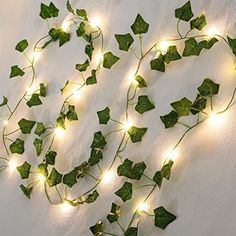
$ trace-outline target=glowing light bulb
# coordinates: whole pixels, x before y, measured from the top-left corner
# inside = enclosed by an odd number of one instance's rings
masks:
[[[8,124],[8,120],[4,120],[3,123],[4,126],[7,126]]]
[[[103,60],[103,53],[102,52],[98,52],[94,57],[94,62],[96,65],[100,64]]]
[[[114,172],[112,171],[108,171],[104,173],[102,177],[102,182],[106,184],[110,183],[114,180],[115,176]]]
[[[207,35],[209,39],[210,39],[216,36],[216,35],[220,35],[220,30],[218,28],[214,27],[210,28],[206,31],[206,33]]]
[[[69,29],[71,24],[68,18],[66,18],[62,23],[61,28],[64,32],[68,32]]]
[[[100,27],[101,23],[101,19],[97,16],[96,16],[92,18],[90,18],[90,22],[93,26],[98,27]]]
[[[37,89],[36,85],[35,84],[30,87],[26,89],[28,90],[26,90],[28,96],[31,96]]]
[[[147,203],[143,202],[141,202],[138,206],[137,212],[138,211],[140,213],[141,213],[148,210],[149,209],[149,205]]]
[[[133,124],[131,120],[128,120],[126,124],[123,125],[123,127],[127,132],[133,125]]]
[[[59,137],[63,137],[65,134],[65,129],[64,129],[60,127],[56,127],[54,131],[56,136]]]
[[[160,49],[163,53],[167,52],[169,45],[170,47],[170,42],[166,41],[161,41],[158,45]]]
[[[175,149],[171,149],[167,151],[166,155],[166,159],[167,161],[171,160],[175,162],[179,156],[179,151],[176,147]]]
[[[45,182],[46,178],[43,174],[39,173],[37,177],[37,179],[41,182]]]
[[[33,61],[35,62],[39,60],[40,59],[42,54],[41,50],[35,50],[33,53],[32,58],[33,56]]]
[[[70,211],[74,208],[73,207],[68,201],[65,201],[61,204],[60,205],[61,211],[66,214],[67,213],[72,212]]]
[[[128,78],[130,82],[132,82],[136,81],[135,78],[135,77],[134,73],[130,73],[129,77]]]
[[[8,163],[8,164],[10,171],[14,171],[15,170],[17,166],[17,162],[13,159],[11,159]]]
[[[209,115],[209,116],[208,120],[211,125],[217,125],[221,124],[224,120],[224,118],[223,114],[218,114],[214,112],[211,112]]]

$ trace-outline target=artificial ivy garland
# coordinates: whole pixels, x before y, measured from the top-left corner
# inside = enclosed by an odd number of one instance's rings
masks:
[[[156,171],[150,178],[145,172],[147,164],[142,161],[135,163],[127,158],[123,158],[125,150],[129,143],[136,143],[141,142],[149,128],[145,127],[138,127],[131,124],[129,114],[130,110],[135,103],[135,109],[140,115],[156,107],[147,95],[138,95],[148,84],[144,78],[139,72],[143,62],[150,53],[154,51],[157,56],[149,62],[151,69],[164,72],[170,63],[180,60],[184,57],[197,56],[205,49],[211,49],[221,38],[230,48],[236,56],[236,40],[229,37],[225,38],[217,34],[210,38],[205,39],[209,35],[193,33],[202,30],[207,24],[204,13],[195,18],[189,1],[181,7],[175,10],[175,16],[178,20],[177,25],[178,38],[166,40],[171,44],[164,50],[159,47],[161,42],[157,42],[145,52],[143,45],[143,36],[149,31],[149,25],[139,13],[131,27],[132,32],[125,34],[116,34],[115,38],[118,43],[119,49],[126,52],[131,51],[137,60],[137,67],[127,90],[125,113],[125,122],[113,119],[111,110],[108,106],[97,112],[98,120],[101,125],[106,125],[109,121],[117,124],[118,128],[104,135],[101,130],[96,132],[90,146],[91,152],[89,159],[67,173],[61,173],[55,168],[57,153],[53,148],[55,137],[64,132],[68,123],[79,119],[75,105],[71,104],[71,99],[81,89],[97,83],[97,74],[103,68],[109,69],[121,59],[111,52],[104,52],[103,37],[101,29],[90,22],[87,12],[83,9],[74,9],[68,0],[66,4],[70,17],[65,23],[67,27],[52,27],[50,19],[58,17],[60,11],[52,2],[48,5],[41,3],[40,17],[48,22],[49,31],[47,35],[42,37],[33,47],[34,57],[30,58],[27,53],[28,42],[25,38],[17,44],[15,49],[23,54],[29,64],[23,68],[17,65],[11,66],[10,78],[23,77],[30,69],[31,79],[29,83],[29,88],[34,85],[36,78],[36,56],[38,52],[44,50],[52,43],[59,42],[59,48],[70,41],[72,35],[67,30],[72,26],[76,26],[76,36],[85,42],[85,52],[88,60],[76,64],[75,68],[81,76],[80,81],[67,81],[61,91],[62,96],[72,85],[77,88],[65,98],[54,126],[49,126],[40,121],[29,120],[24,118],[18,121],[19,129],[7,133],[8,126],[19,107],[25,101],[29,108],[42,105],[47,94],[47,86],[42,83],[32,92],[26,91],[13,108],[9,104],[8,99],[4,96],[0,107],[4,107],[8,110],[9,114],[4,122],[2,133],[2,139],[5,152],[5,156],[0,158],[2,162],[0,172],[14,165],[11,154],[23,154],[25,150],[25,144],[23,139],[17,138],[13,141],[10,137],[19,132],[25,135],[35,135],[33,143],[36,155],[42,162],[35,167],[26,161],[15,168],[26,183],[19,185],[22,191],[30,200],[33,190],[39,182],[43,181],[46,196],[50,203],[55,205],[66,204],[75,207],[95,202],[99,195],[97,188],[103,180],[114,168],[115,163],[119,162],[116,172],[118,177],[124,177],[124,184],[113,193],[124,202],[131,200],[135,192],[135,188],[141,178],[145,178],[147,183],[136,188],[150,188],[149,193],[144,197],[143,206],[147,202],[157,187],[161,189],[164,179],[169,180],[174,162],[171,158],[167,157],[161,169]],[[214,108],[213,97],[219,93],[220,85],[206,77],[196,91],[196,99],[192,101],[185,97],[171,103],[172,110],[167,114],[159,117],[167,129],[180,124],[187,129],[177,142],[171,151],[175,151],[187,134],[212,116]],[[120,235],[131,236],[138,235],[139,223],[143,214],[153,217],[155,226],[164,229],[171,223],[176,220],[176,216],[163,206],[154,207],[153,214],[146,211],[145,207],[138,208],[134,213],[130,221],[126,226],[122,226],[119,221],[125,205],[113,202],[106,218],[110,224],[117,223],[120,229]],[[106,138],[116,132],[122,132],[121,138],[108,170],[103,172],[99,164],[103,158],[103,152],[107,145]],[[83,194],[73,199],[68,198],[68,191],[86,176],[92,178],[95,182],[93,186]],[[108,225],[103,221],[99,221],[89,228],[93,235],[108,235],[119,236],[109,231]],[[101,49],[102,57],[96,68],[92,67],[94,43],[96,39],[101,39]],[[215,112],[214,116],[225,112],[235,104],[234,98],[236,91],[236,87],[225,109]],[[179,26],[180,22],[190,22],[190,29],[184,34],[180,33]],[[180,121],[183,116],[192,116],[194,122],[190,125]],[[134,35],[139,41],[140,51],[138,52],[131,47],[134,42]],[[184,43],[184,50],[180,53],[177,47],[176,42]],[[94,176],[93,171],[96,167],[100,172],[100,177]],[[55,190],[57,198],[52,199],[51,190]],[[60,191],[59,185],[64,186],[64,192]],[[41,156],[45,149],[45,156]]]

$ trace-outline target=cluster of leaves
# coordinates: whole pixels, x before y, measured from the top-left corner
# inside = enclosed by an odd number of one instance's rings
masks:
[[[165,126],[165,128],[170,128],[174,126],[178,123],[179,118],[183,116],[189,116],[190,114],[195,115],[201,112],[203,112],[207,105],[208,98],[213,98],[211,97],[217,94],[218,94],[220,85],[214,82],[208,78],[206,78],[198,88],[198,93],[195,100],[193,102],[187,98],[185,97],[180,100],[177,101],[170,104],[172,106],[173,110],[169,113],[166,115],[160,117]]]
[[[212,48],[214,44],[218,42],[217,38],[213,37],[209,40],[203,40],[198,42],[194,37],[188,37],[187,39],[187,33],[185,37],[182,37],[181,35],[181,39],[186,39],[185,42],[185,46],[181,56],[176,46],[175,45],[169,46],[166,52],[161,52],[159,56],[151,61],[150,64],[152,70],[156,70],[158,71],[165,72],[166,63],[167,64],[171,63],[170,62],[179,60],[183,57],[195,56],[199,56],[202,50],[205,49],[210,49]],[[181,7],[175,10],[175,17],[181,21],[189,22],[190,20],[190,29],[188,33],[193,30],[195,29],[199,31],[201,31],[207,24],[207,22],[204,14],[202,14],[194,19],[192,19],[194,16],[193,11],[192,13],[191,4],[189,0],[188,2]]]

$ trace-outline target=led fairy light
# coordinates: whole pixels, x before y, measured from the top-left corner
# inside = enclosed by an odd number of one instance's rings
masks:
[[[218,29],[220,28],[218,28],[214,26],[214,27],[209,28],[206,32],[207,36],[209,40],[216,36],[221,34],[220,30]]]
[[[37,176],[38,181],[43,182],[44,183],[46,179],[46,178],[43,174],[39,173]]]
[[[216,126],[222,123],[223,123],[224,119],[224,115],[222,114],[218,114],[214,112],[212,112],[209,114],[208,121],[208,122],[212,125]]]
[[[95,65],[99,65],[103,60],[103,53],[100,51],[96,53],[94,57],[94,61]]]
[[[34,84],[32,85],[26,89],[27,95],[30,96],[34,93],[35,93],[35,92],[38,88],[36,84]]]
[[[70,27],[71,23],[68,17],[66,17],[63,21],[61,27],[61,28],[64,32],[68,32]]]
[[[17,163],[15,159],[11,159],[8,163],[8,164],[10,171],[14,171],[16,169],[17,165]]]
[[[123,125],[123,129],[127,131],[133,126],[133,122],[130,120],[129,120],[124,124]]]
[[[169,46],[170,46],[170,42],[164,40],[158,43],[158,47],[159,47],[162,53],[166,53]]]
[[[148,210],[150,206],[145,202],[141,202],[138,206],[137,210],[139,214],[140,213],[144,212],[148,211]]]
[[[33,57],[34,62],[36,62],[40,59],[42,55],[42,51],[38,49],[36,49],[33,53],[32,57]]]
[[[4,120],[3,123],[4,126],[7,126],[8,124],[8,120]]]
[[[72,212],[70,211],[74,208],[73,207],[69,202],[65,200],[64,202],[60,204],[60,208],[61,210],[64,214],[68,214],[70,212]]]
[[[171,160],[175,162],[179,156],[179,149],[177,148],[173,148],[175,149],[171,149],[167,151],[166,156],[166,161],[167,161]]]
[[[95,17],[91,17],[90,20],[91,25],[95,27],[100,27],[101,23],[101,18],[97,16],[93,16]]]
[[[102,177],[102,181],[104,184],[108,184],[112,182],[113,181],[115,177],[115,173],[113,171],[109,170],[110,171],[105,172]]]
[[[55,136],[61,138],[65,135],[65,129],[64,129],[60,127],[56,127],[54,130]]]

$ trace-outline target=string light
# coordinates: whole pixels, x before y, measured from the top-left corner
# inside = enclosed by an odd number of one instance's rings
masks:
[[[14,171],[15,170],[17,166],[17,161],[16,163],[15,159],[11,159],[8,163],[8,164],[10,171]]]
[[[145,211],[148,211],[149,207],[150,207],[147,203],[143,202],[141,202],[138,206],[137,210],[140,214],[141,213]]]
[[[115,175],[113,171],[108,171],[104,173],[102,177],[102,182],[105,184],[111,183],[114,179],[115,177]]]
[[[64,32],[68,32],[69,29],[71,24],[69,20],[68,21],[68,16],[62,23],[61,28]]]
[[[224,121],[224,117],[223,114],[218,114],[214,112],[211,112],[209,115],[209,116],[208,120],[210,124],[216,126],[214,125],[218,125]]]
[[[128,120],[123,126],[124,130],[128,131],[133,125],[133,122],[130,120]]]
[[[46,178],[43,174],[39,173],[37,177],[37,179],[41,182],[45,182]]]
[[[103,60],[103,54],[100,50],[99,53],[98,51],[96,55],[95,53],[94,60],[95,65],[96,65],[100,64]]]
[[[37,88],[36,84],[34,84],[28,88],[27,89],[26,91],[28,96],[31,96],[37,89]]]
[[[209,28],[206,32],[206,33],[209,39],[211,39],[216,36],[220,34],[220,32],[219,28],[213,27]]]
[[[63,137],[65,134],[65,129],[64,129],[60,127],[56,127],[54,130],[56,137]]]
[[[8,120],[4,120],[3,123],[4,126],[7,126],[8,124]]]
[[[95,17],[90,18],[90,22],[93,26],[98,27],[101,25],[101,19],[97,16],[93,16]]]
[[[168,49],[169,45],[170,47],[170,42],[166,41],[161,41],[158,45],[160,49],[162,52],[162,53],[166,53]]]
[[[167,161],[171,160],[175,162],[179,156],[179,149],[177,148],[173,148],[175,149],[171,149],[167,151],[166,155],[166,159]]]
[[[68,201],[64,201],[64,202],[60,204],[60,208],[63,213],[65,213],[65,214],[70,212],[73,208],[73,207]]]
[[[41,50],[37,50],[37,48],[33,53],[32,57],[33,57],[34,62],[38,61],[41,57],[42,53]]]

